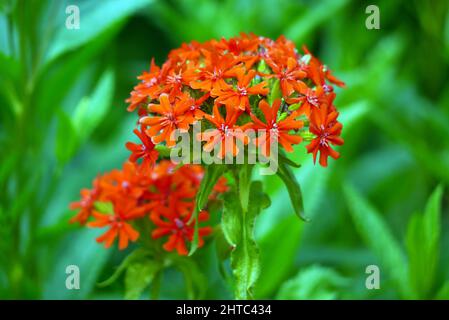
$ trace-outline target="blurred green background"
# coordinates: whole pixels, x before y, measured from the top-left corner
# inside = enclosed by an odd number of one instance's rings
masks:
[[[69,202],[76,200],[82,187],[89,187],[96,174],[120,167],[128,153],[123,145],[131,138],[136,119],[134,114],[128,114],[124,102],[136,81],[136,76],[148,68],[152,56],[160,65],[170,50],[186,41],[235,36],[242,31],[275,38],[282,34],[300,46],[304,44],[348,85],[338,92],[336,104],[341,112],[345,145],[339,149],[343,157],[325,169],[313,165],[311,157],[304,154],[304,144],[298,147],[294,157],[304,165],[296,171],[303,188],[306,213],[312,220],[307,223],[299,221],[293,212],[286,191],[277,177],[264,177],[273,204],[259,218],[256,228],[262,259],[262,274],[255,292],[257,298],[306,299],[364,299],[449,298],[449,254],[448,195],[449,165],[449,3],[445,1],[356,1],[188,0],[82,1],[0,0],[0,297],[39,299],[103,299],[123,297],[123,280],[101,289],[96,284],[111,275],[127,253],[114,249],[106,250],[93,239],[102,231],[69,225]],[[232,292],[220,275],[214,245],[210,243],[195,255],[201,298],[232,298]],[[191,297],[182,273],[168,268],[161,284],[161,298],[171,299]],[[81,272],[81,290],[65,289],[65,267],[72,264],[79,265]],[[80,30],[65,29],[66,7],[72,3],[80,7]],[[380,290],[365,289],[366,267],[373,264],[380,267]],[[371,3],[380,8],[380,30],[367,30],[365,9]]]

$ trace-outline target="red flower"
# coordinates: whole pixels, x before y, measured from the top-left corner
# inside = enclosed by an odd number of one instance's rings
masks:
[[[296,59],[289,57],[287,61],[286,65],[280,65],[276,64],[273,60],[269,59],[266,60],[268,65],[270,66],[274,73],[276,78],[278,78],[280,82],[280,86],[284,97],[289,97],[294,91],[295,86],[298,80],[305,78],[307,74],[301,67],[298,63]]]
[[[342,145],[344,142],[340,136],[342,128],[342,124],[335,120],[338,118],[338,112],[334,111],[328,112],[329,108],[326,107],[319,110],[319,112],[313,113],[311,117],[310,131],[317,136],[312,140],[310,144],[306,146],[308,153],[312,153],[314,161],[315,163],[318,151],[320,152],[320,157],[319,162],[323,167],[327,167],[327,158],[330,156],[335,159],[339,158],[339,153],[331,148],[330,144],[337,145]]]
[[[129,111],[133,111],[141,104],[142,104],[152,97],[158,89],[158,84],[160,80],[160,69],[154,62],[152,58],[149,72],[145,72],[140,76],[138,77],[142,82],[134,88],[134,89],[131,93],[131,97],[126,100],[130,104],[127,109]]]
[[[203,50],[207,63],[205,67],[201,68],[197,75],[197,81],[190,81],[190,87],[194,89],[199,89],[203,91],[209,92],[214,89],[219,90],[226,87],[226,83],[224,79],[229,78],[233,76],[233,73],[229,70],[240,61],[230,54],[223,55],[219,55],[216,53],[212,53],[206,50]]]
[[[333,91],[332,87],[327,86],[325,79],[332,83],[336,84],[337,86],[344,87],[345,83],[333,76],[330,70],[319,61],[316,57],[312,56],[306,46],[302,46],[305,53],[310,55],[311,59],[309,63],[308,74],[310,78],[314,81],[315,85],[324,87],[328,89],[328,91]]]
[[[126,142],[126,148],[132,152],[129,158],[129,161],[136,163],[138,159],[142,158],[141,169],[143,173],[148,173],[150,169],[155,163],[159,155],[159,153],[154,149],[155,145],[145,133],[146,132],[139,131],[138,129],[134,129],[134,133],[138,136],[142,143],[143,144],[138,144],[130,142]]]
[[[302,95],[299,97],[287,99],[287,102],[293,104],[298,103],[302,103],[298,111],[299,114],[304,114],[308,117],[310,117],[311,113],[319,109],[322,104],[326,102],[326,94],[323,87],[319,86],[314,89],[309,88],[305,83],[299,81],[295,86],[296,91]]]
[[[257,143],[261,151],[264,156],[270,155],[271,144],[279,142],[284,147],[287,152],[293,151],[292,144],[299,144],[302,140],[301,136],[288,133],[293,130],[297,130],[303,127],[303,122],[295,119],[298,115],[294,112],[282,120],[278,120],[278,112],[281,105],[281,100],[279,98],[273,102],[272,108],[264,99],[260,101],[259,106],[265,117],[265,122],[263,122],[257,118],[253,113],[251,117],[254,122],[253,129],[260,130],[264,130],[258,134]]]
[[[269,90],[266,86],[267,84],[266,82],[262,82],[257,84],[253,86],[250,86],[251,81],[256,75],[256,70],[250,70],[245,75],[245,70],[242,68],[233,69],[237,79],[236,89],[229,85],[227,85],[223,88],[217,89],[212,89],[211,95],[217,97],[215,101],[217,102],[233,108],[242,110],[242,111],[250,109],[249,96],[259,94],[264,95],[268,94]]]
[[[70,209],[72,210],[81,209],[74,217],[70,219],[70,223],[78,222],[81,224],[85,224],[91,215],[93,211],[94,207],[94,203],[99,200],[101,193],[100,178],[96,178],[93,182],[93,189],[89,190],[90,189],[82,189],[80,192],[82,199],[76,202],[72,202],[70,205]]]
[[[150,216],[151,219],[156,226],[156,228],[152,233],[152,238],[157,239],[165,236],[169,236],[167,241],[163,246],[164,249],[168,251],[172,251],[176,249],[180,255],[187,255],[188,251],[186,245],[186,241],[192,242],[194,233],[194,226],[196,221],[189,223],[191,215],[181,216],[175,207],[171,206],[170,208],[159,208],[156,212],[152,212]],[[209,235],[212,231],[212,227],[201,227],[198,232],[199,238],[198,246],[201,247],[204,243],[203,236]],[[206,211],[201,211],[198,216],[198,221],[200,222],[208,220],[209,215]]]
[[[125,199],[129,198],[137,200],[141,197],[150,183],[150,179],[140,170],[139,171],[136,164],[132,162],[124,162],[122,170],[114,170],[109,173],[104,175],[101,182],[102,188],[102,198],[109,200],[117,198],[120,199]]]
[[[205,118],[217,128],[215,129],[208,130],[199,134],[198,137],[201,141],[207,141],[203,148],[205,151],[210,152],[218,145],[218,149],[215,155],[222,159],[227,155],[235,156],[240,152],[237,144],[237,140],[241,141],[244,145],[248,143],[248,139],[243,131],[243,128],[241,128],[235,124],[237,118],[240,112],[231,107],[227,107],[226,117],[224,120],[220,113],[217,105],[214,105],[213,112],[213,116],[206,114]]]
[[[94,211],[93,213],[94,221],[88,223],[88,226],[98,228],[109,227],[109,229],[101,236],[96,239],[98,243],[104,242],[104,247],[109,248],[117,237],[119,238],[119,249],[122,250],[128,246],[129,241],[137,241],[139,234],[127,221],[141,217],[142,217],[145,211],[149,211],[147,206],[135,207],[132,202],[114,202],[114,214],[104,214]]]
[[[177,100],[174,104],[170,103],[168,94],[162,94],[159,99],[161,104],[149,104],[149,111],[158,115],[156,116],[147,116],[140,119],[140,123],[151,127],[145,133],[152,137],[152,141],[156,144],[165,141],[168,147],[174,146],[176,142],[173,137],[175,130],[179,129],[182,130],[188,130],[189,125],[193,123],[194,119],[192,115],[185,112],[190,108],[190,104],[183,100]]]

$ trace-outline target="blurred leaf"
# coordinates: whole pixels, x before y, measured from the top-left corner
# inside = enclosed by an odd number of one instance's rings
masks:
[[[106,115],[112,103],[114,92],[114,73],[110,70],[106,70],[100,79],[95,89],[89,98],[82,99],[75,110],[73,121],[75,127],[80,137],[84,139],[88,137]]]
[[[307,300],[312,299],[327,300],[339,298],[339,292],[341,292],[341,288],[347,284],[347,280],[339,275],[338,273],[331,269],[319,266],[312,266],[298,272],[298,274],[293,278],[284,283],[281,287],[275,299],[290,300]]]
[[[18,94],[17,86],[20,81],[20,65],[18,61],[0,52],[0,98],[3,96],[6,102],[7,102],[5,107],[10,109],[10,112],[17,117],[23,113],[23,104]],[[2,108],[0,111],[0,115],[2,118],[0,123],[4,122],[3,113],[7,111]],[[4,123],[5,127],[8,123]]]
[[[435,299],[440,300],[449,300],[449,281],[448,281],[444,283],[441,288],[436,295]]]
[[[350,0],[329,0],[320,2],[315,5],[309,10],[307,11],[289,26],[284,33],[287,38],[295,42],[300,42],[304,41],[304,37],[310,33],[318,26],[325,21],[329,20],[329,18],[333,16],[347,4]]]
[[[189,299],[203,299],[205,293],[207,288],[207,280],[201,269],[200,269],[195,261],[190,258],[181,257],[174,260],[175,262],[174,266],[183,273]]]
[[[69,116],[65,114],[61,109],[58,114],[58,121],[56,134],[55,151],[56,157],[61,164],[65,164],[66,162],[70,160],[76,151],[79,142],[79,138],[75,127],[72,121]]]
[[[106,47],[118,30],[115,29],[98,37],[94,41],[79,49],[75,54],[65,57],[63,61],[45,69],[40,72],[35,84],[36,102],[39,112],[39,116],[45,119],[50,119],[53,113],[52,109],[56,105],[60,105],[64,103],[63,99],[73,92],[75,87],[85,85],[91,81],[92,75],[89,71],[93,66],[93,61],[97,60],[96,56]],[[79,94],[75,96],[75,100],[69,107],[75,106],[82,98]],[[80,77],[87,75],[90,77],[86,77]],[[90,89],[87,86],[86,90]]]
[[[297,251],[301,237],[304,224],[293,215],[289,216],[274,224],[272,229],[260,239],[259,244],[261,259],[261,273],[256,286],[256,299],[267,299],[279,286],[293,266],[293,258]]]
[[[45,59],[47,63],[55,59],[66,52],[73,50],[82,45],[90,41],[94,40],[97,36],[106,31],[115,24],[119,23],[128,16],[153,2],[153,0],[138,0],[132,1],[110,0],[104,0],[99,3],[90,3],[87,7],[80,6],[80,29],[70,29],[61,27],[52,42]]]
[[[149,285],[160,268],[161,267],[159,263],[149,259],[146,259],[138,262],[132,263],[128,266],[126,270],[125,283],[125,299],[132,300],[139,299],[142,293]]]
[[[398,243],[391,233],[386,223],[378,212],[368,203],[366,199],[348,184],[344,184],[344,192],[347,204],[354,223],[360,235],[367,245],[377,257],[381,264],[380,269],[387,271],[395,283],[396,287],[403,296],[408,296],[412,294],[407,279],[407,263],[402,250]]]
[[[439,245],[441,225],[440,217],[441,215],[441,202],[443,191],[442,185],[435,189],[428,201],[424,215],[415,214],[412,216],[407,229],[406,242],[409,260],[409,272],[410,280],[420,298],[424,298],[428,297],[429,292],[433,285],[438,264],[439,254]]]

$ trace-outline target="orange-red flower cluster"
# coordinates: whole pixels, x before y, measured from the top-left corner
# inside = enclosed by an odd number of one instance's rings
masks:
[[[169,160],[163,160],[143,172],[138,165],[132,162],[126,162],[121,170],[115,170],[97,177],[94,181],[92,190],[85,189],[81,190],[81,200],[71,204],[71,209],[78,209],[78,214],[70,221],[86,224],[90,227],[108,228],[104,234],[97,238],[97,242],[104,242],[105,247],[110,247],[117,237],[120,249],[125,249],[130,241],[136,241],[141,235],[134,225],[140,219],[151,219],[153,227],[151,234],[152,239],[166,238],[163,248],[168,251],[176,250],[180,255],[187,255],[186,242],[192,242],[195,223],[208,221],[208,212],[203,211],[198,214],[198,221],[190,221],[194,208],[195,197],[204,174],[203,168],[198,165],[186,165],[178,167]],[[226,181],[222,177],[215,187],[212,198],[227,190]],[[203,237],[208,235],[213,231],[210,226],[199,227],[199,247],[203,244]],[[141,236],[151,236],[148,233]]]
[[[286,151],[292,151],[292,145],[298,144],[306,137],[313,136],[306,147],[315,160],[319,152],[319,161],[322,166],[327,166],[327,157],[339,158],[339,154],[330,146],[344,144],[340,136],[342,127],[338,120],[338,113],[333,103],[335,96],[333,85],[344,86],[343,82],[335,78],[327,68],[305,48],[303,54],[298,53],[293,43],[281,35],[276,41],[251,34],[243,34],[230,39],[211,40],[204,43],[192,42],[170,52],[167,60],[160,68],[152,60],[150,70],[137,77],[142,81],[133,90],[128,101],[128,111],[138,110],[139,120],[143,131],[142,135],[146,134],[154,144],[165,143],[169,148],[175,144],[173,134],[175,130],[187,131],[195,121],[204,121],[215,130],[195,137],[204,142],[203,147],[205,151],[218,150],[217,156],[222,158],[228,155],[235,156],[239,151],[237,141],[244,145],[250,142],[244,131],[249,128],[266,130],[254,142],[267,149],[275,138]],[[139,148],[129,146],[133,152],[140,152]],[[230,136],[230,140],[224,144],[224,138]],[[273,101],[272,106],[266,101]]]

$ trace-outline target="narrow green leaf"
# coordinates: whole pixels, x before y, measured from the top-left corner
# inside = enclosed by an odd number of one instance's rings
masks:
[[[113,274],[107,279],[97,284],[98,287],[105,287],[110,285],[116,281],[119,277],[126,269],[130,264],[136,261],[141,260],[150,254],[151,253],[147,250],[143,249],[136,249],[127,256],[117,268]]]
[[[414,214],[411,218],[408,226],[406,238],[406,243],[409,261],[409,271],[410,281],[421,298],[429,298],[430,291],[433,287],[439,259],[439,244],[441,229],[441,223],[440,219],[441,213],[441,200],[443,192],[442,186],[438,186],[435,190],[428,201],[424,215]]]
[[[196,221],[198,217],[198,213],[204,208],[213,189],[219,178],[222,176],[226,169],[226,165],[220,165],[212,164],[207,166],[196,197],[196,203],[194,212],[189,222]],[[193,240],[192,241],[190,250],[189,255],[194,254],[198,247],[198,237],[199,223],[195,223]]]
[[[293,208],[297,216],[303,220],[308,222],[308,218],[304,217],[304,208],[301,189],[299,184],[296,178],[291,169],[287,163],[283,161],[278,161],[278,169],[277,174],[283,181],[287,188]]]
[[[398,242],[393,236],[386,223],[378,212],[351,186],[347,184],[344,187],[344,192],[347,204],[349,207],[349,212],[360,235],[366,244],[378,258],[381,264],[381,270],[385,270],[390,276],[395,283],[400,293],[405,297],[411,297],[413,294],[407,280],[407,263],[403,252]]]
[[[295,168],[300,168],[301,166],[301,164],[299,164],[290,159],[284,154],[281,152],[279,152],[278,157],[278,161],[281,162],[285,163],[285,164]]]
[[[182,272],[185,280],[188,298],[191,299],[201,299],[203,298],[207,288],[207,279],[201,270],[196,262],[190,258],[181,257],[175,260],[175,267]]]

